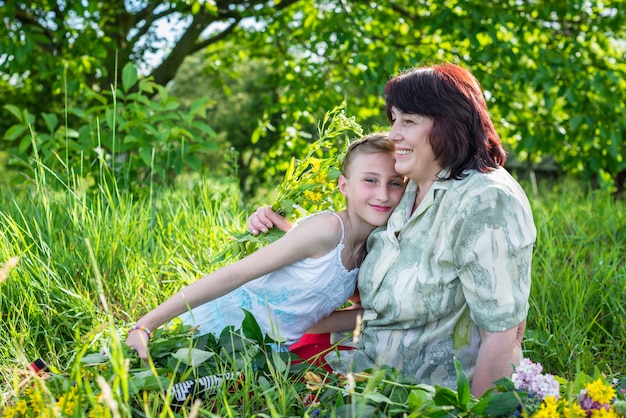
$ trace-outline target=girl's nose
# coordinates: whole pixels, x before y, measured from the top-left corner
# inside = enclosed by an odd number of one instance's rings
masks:
[[[376,198],[380,201],[382,202],[386,202],[388,200],[389,192],[388,188],[385,186],[379,188]]]

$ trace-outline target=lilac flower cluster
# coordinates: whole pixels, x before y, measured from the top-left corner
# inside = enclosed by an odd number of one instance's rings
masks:
[[[512,376],[512,380],[514,384],[515,389],[519,391],[524,391],[537,396],[542,400],[547,396],[552,396],[558,399],[560,395],[560,385],[553,375],[549,374],[541,374],[543,368],[541,364],[535,363],[528,359],[524,358],[516,368]]]

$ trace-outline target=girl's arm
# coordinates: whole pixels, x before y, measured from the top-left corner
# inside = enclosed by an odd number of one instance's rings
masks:
[[[302,222],[294,230],[267,246],[232,264],[219,269],[184,288],[138,320],[135,328],[139,328],[131,332],[126,342],[131,348],[136,349],[141,359],[147,359],[147,334],[141,328],[152,330],[171,320],[177,316],[195,307],[224,295],[246,283],[294,262],[308,257],[317,258],[331,251],[339,242],[341,235],[341,224],[338,218],[330,213],[314,216]]]
[[[343,310],[336,311],[332,313],[318,322],[307,331],[307,333],[314,334],[320,334],[345,331],[352,331],[355,329],[357,322],[357,318],[359,315],[362,317],[364,310],[360,308],[350,308]]]

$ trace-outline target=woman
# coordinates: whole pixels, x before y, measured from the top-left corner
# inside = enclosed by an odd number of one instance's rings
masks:
[[[408,70],[390,80],[384,90],[387,114],[392,125],[389,136],[396,145],[396,171],[410,179],[403,198],[385,226],[377,229],[368,238],[368,254],[359,271],[358,284],[363,310],[363,327],[356,351],[329,353],[325,358],[333,369],[344,373],[351,369],[360,370],[378,365],[389,365],[428,384],[456,388],[455,357],[459,360],[472,385],[472,394],[479,396],[503,376],[509,376],[520,359],[530,288],[531,257],[536,232],[529,203],[522,189],[503,167],[506,157],[501,142],[490,118],[480,85],[472,74],[457,65],[443,64]],[[260,209],[248,222],[251,231],[269,227],[280,221],[272,214]]]

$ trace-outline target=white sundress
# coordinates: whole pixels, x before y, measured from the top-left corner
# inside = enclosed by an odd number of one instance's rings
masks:
[[[343,305],[354,292],[359,268],[348,271],[341,262],[341,253],[344,246],[344,225],[341,221],[342,232],[340,242],[333,250],[319,258],[306,258],[284,267],[252,281],[219,298],[199,306],[180,316],[184,324],[198,327],[200,336],[211,332],[217,336],[228,326],[240,329],[244,317],[242,308],[252,313],[263,332],[282,344],[286,348],[297,341],[313,325]],[[335,212],[326,212],[331,213],[341,219]]]

